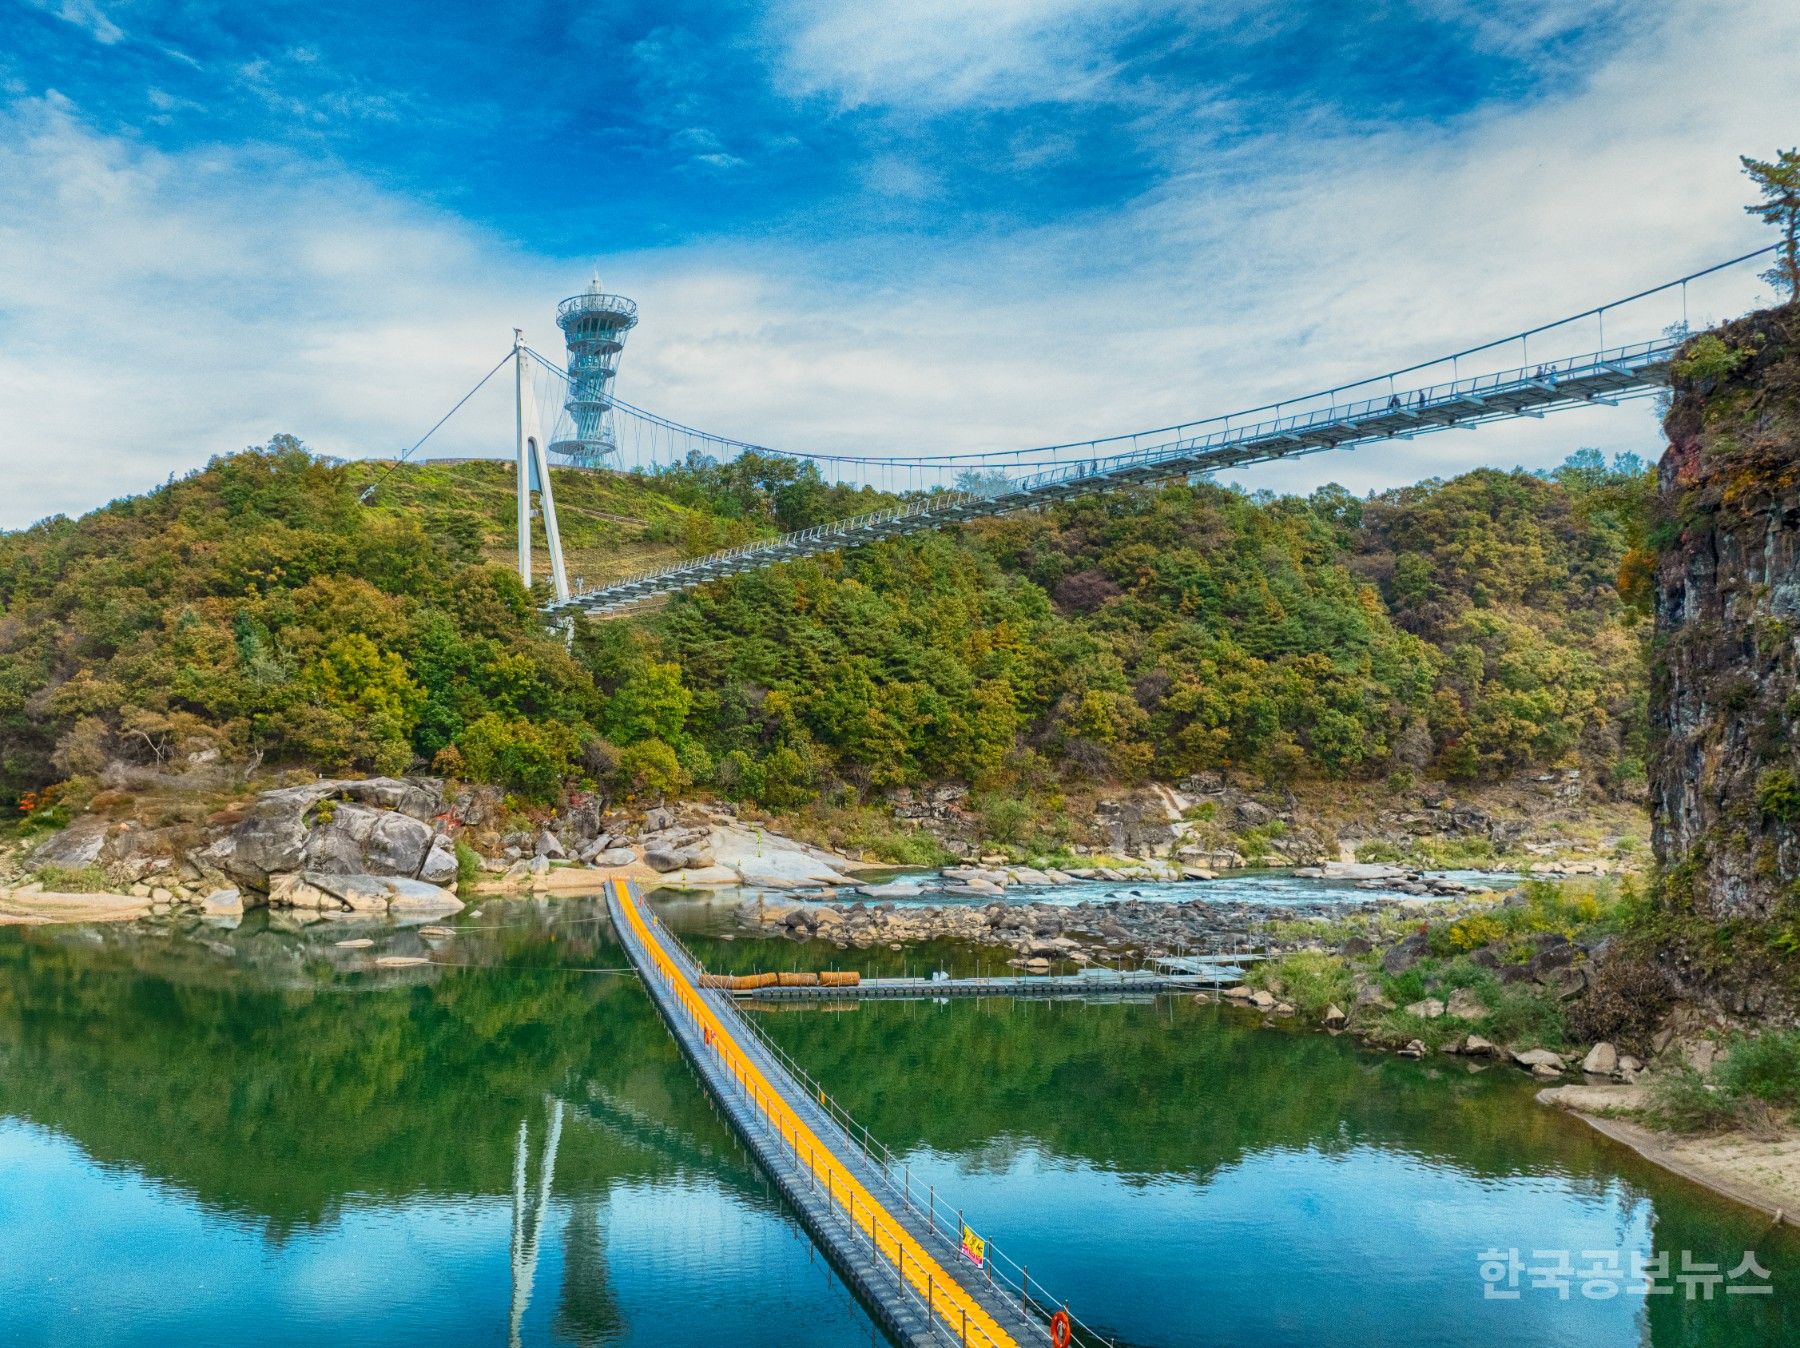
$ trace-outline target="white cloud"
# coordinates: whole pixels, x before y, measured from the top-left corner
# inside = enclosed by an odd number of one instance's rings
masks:
[[[487,241],[453,221],[398,201],[348,177],[268,154],[205,150],[170,156],[93,133],[60,98],[15,106],[0,124],[0,180],[10,184],[0,221],[0,458],[8,479],[0,524],[17,525],[51,512],[81,510],[282,430],[293,431],[333,452],[372,452],[409,442],[466,386],[475,363],[504,348],[514,306],[502,283],[489,281]],[[550,273],[509,257],[508,280],[554,289]]]
[[[1800,111],[1785,59],[1800,39],[1800,18],[1694,4],[1620,48],[1614,60],[1559,98],[1452,127],[1364,134],[1323,125],[1306,139],[1189,157],[1155,194],[1117,211],[950,246],[899,234],[879,244],[693,246],[602,259],[608,284],[638,298],[644,317],[623,359],[622,396],[691,423],[782,447],[910,453],[1029,445],[1175,422],[1368,374],[1576,309],[1760,243],[1734,155],[1772,150]],[[0,525],[88,507],[284,429],[331,453],[382,453],[412,442],[503,350],[515,322],[553,353],[552,303],[585,280],[588,260],[541,258],[343,173],[265,151],[210,149],[168,155],[94,133],[64,102],[15,104],[0,133],[0,464],[8,472]],[[1253,483],[1305,489],[1333,477],[1359,490],[1483,464],[1551,464],[1577,445],[1656,451],[1654,416],[1642,404],[1303,460],[1247,475]],[[512,430],[500,381],[432,441],[433,453],[505,452]],[[1739,311],[1761,287],[1692,295],[1695,318]],[[1677,314],[1673,301],[1636,321],[1646,334]]]
[[[34,7],[76,26],[102,45],[111,45],[123,40],[127,34],[109,18],[93,0],[26,0]]]
[[[1111,82],[1110,40],[1143,20],[1146,11],[1204,8],[1185,4],[1146,6],[1133,0],[987,0],[975,5],[962,0],[868,0],[844,5],[831,0],[791,0],[775,9],[769,27],[787,89],[799,95],[826,94],[846,106],[909,104],[933,108],[1080,100],[1096,95]]]

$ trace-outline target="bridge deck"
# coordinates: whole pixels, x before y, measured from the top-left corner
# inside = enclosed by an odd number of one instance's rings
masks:
[[[975,1348],[1038,1348],[1050,1342],[1046,1310],[1028,1286],[1008,1286],[991,1253],[980,1268],[959,1252],[957,1238],[944,1230],[934,1194],[922,1210],[907,1179],[896,1182],[893,1159],[867,1136],[853,1137],[820,1090],[815,1096],[744,1020],[727,993],[698,987],[698,969],[680,945],[638,901],[627,882],[615,880],[608,885],[608,907],[620,939],[670,1029],[735,1128],[796,1210],[811,1233],[897,1342],[906,1345],[960,1345]],[[1098,1341],[1079,1325],[1076,1341]]]

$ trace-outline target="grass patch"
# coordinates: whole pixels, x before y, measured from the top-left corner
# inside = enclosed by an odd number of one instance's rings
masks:
[[[111,890],[112,884],[103,869],[96,864],[75,868],[46,864],[33,871],[33,877],[46,891],[68,893],[97,893]]]
[[[1343,957],[1319,951],[1295,951],[1259,965],[1250,980],[1291,1004],[1303,1015],[1318,1019],[1332,1004],[1346,1010],[1354,999],[1355,981],[1351,967]]]

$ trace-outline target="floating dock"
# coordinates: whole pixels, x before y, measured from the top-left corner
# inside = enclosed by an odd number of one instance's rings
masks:
[[[895,1341],[903,1345],[1006,1348],[1078,1345],[1095,1348],[1107,1341],[1033,1284],[1026,1269],[996,1250],[932,1191],[918,1192],[902,1162],[838,1107],[826,1092],[749,1023],[724,990],[699,988],[697,963],[621,879],[607,884],[607,902],[618,937],[672,1033],[735,1129],[797,1212],[808,1230]]]
[[[955,997],[998,997],[1040,999],[1074,998],[1108,1000],[1170,993],[1206,991],[1236,983],[1242,980],[1244,970],[1234,964],[1218,963],[1201,970],[1182,972],[1091,970],[1071,975],[1030,975],[937,979],[926,977],[866,978],[854,985],[774,986],[730,992],[738,1000],[765,1001],[828,1001],[886,999],[916,1000]]]

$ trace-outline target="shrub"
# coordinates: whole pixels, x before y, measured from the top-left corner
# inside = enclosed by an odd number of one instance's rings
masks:
[[[1331,1004],[1347,1010],[1355,994],[1354,976],[1342,956],[1316,951],[1295,951],[1259,966],[1255,980],[1293,1005],[1304,1015],[1318,1019]]]
[[[1717,334],[1709,332],[1702,335],[1692,341],[1673,365],[1674,374],[1682,380],[1711,379],[1732,373],[1747,361],[1753,353],[1747,348],[1729,346]]]
[[[471,893],[482,872],[482,859],[475,849],[459,837],[455,842],[455,852],[457,864],[457,892],[466,898]]]
[[[1669,977],[1651,955],[1632,944],[1616,942],[1590,964],[1587,991],[1567,1009],[1568,1028],[1578,1041],[1604,1040],[1637,1048],[1644,1047],[1665,1013],[1673,995]]]
[[[1030,833],[1035,823],[1035,813],[1028,802],[1014,798],[996,797],[984,803],[981,810],[982,825],[985,838],[1001,844],[1015,844],[1023,842]]]
[[[1463,918],[1450,926],[1450,942],[1457,950],[1468,951],[1480,948],[1503,940],[1508,934],[1500,919],[1491,914],[1482,913]]]
[[[1686,1064],[1658,1071],[1652,1079],[1646,1117],[1657,1126],[1679,1132],[1696,1132],[1722,1128],[1732,1122],[1735,1116],[1734,1108],[1701,1073]]]
[[[457,744],[472,778],[496,783],[537,802],[555,799],[580,747],[576,731],[567,724],[553,721],[538,722],[525,718],[509,718],[490,711],[464,727]]]
[[[1392,843],[1378,840],[1358,844],[1355,854],[1358,862],[1373,863],[1398,864],[1408,859],[1405,851]]]
[[[1800,822],[1800,785],[1790,771],[1778,768],[1764,771],[1759,777],[1757,785],[1757,805],[1763,816],[1789,824]]]
[[[1752,1098],[1771,1104],[1792,1107],[1800,1106],[1800,1031],[1766,1031],[1754,1037],[1735,1036],[1730,1043],[1727,1055],[1716,1072],[1717,1084],[1722,1092],[1733,1099]]]

